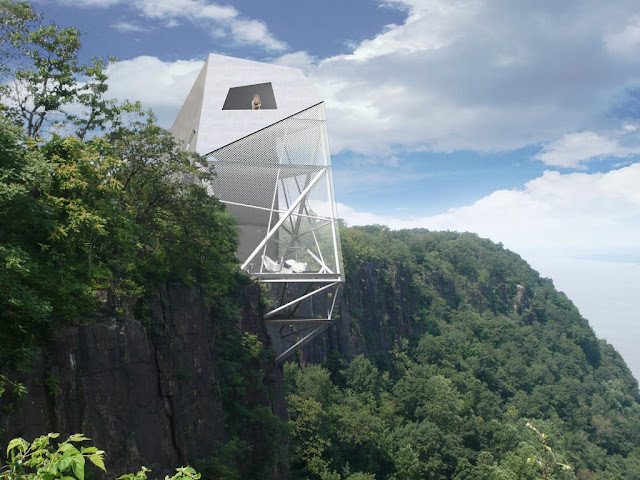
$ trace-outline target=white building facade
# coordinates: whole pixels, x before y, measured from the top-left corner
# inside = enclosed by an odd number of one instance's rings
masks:
[[[292,68],[211,54],[207,60],[171,129],[186,149],[204,156],[214,168],[217,178],[206,186],[212,195],[216,195],[238,221],[239,245],[237,254],[242,269],[255,278],[270,285],[269,294],[275,305],[263,316],[278,356],[276,360],[282,361],[334,322],[344,278],[324,104],[311,84],[301,71]]]

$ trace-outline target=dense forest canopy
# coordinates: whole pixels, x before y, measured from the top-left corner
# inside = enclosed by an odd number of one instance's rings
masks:
[[[293,429],[292,467],[298,478],[351,478],[348,472],[361,472],[360,478],[417,479],[533,479],[542,478],[621,479],[640,478],[640,397],[636,382],[615,350],[604,341],[598,341],[588,324],[565,295],[556,291],[551,280],[542,278],[517,255],[473,234],[419,230],[394,231],[378,226],[345,229],[341,232],[348,278],[344,305],[365,343],[364,353],[350,360],[339,355],[329,358],[324,366],[287,365],[288,403]],[[385,323],[397,329],[395,346],[385,352],[372,330]],[[373,299],[362,295],[370,271],[379,279]],[[401,326],[409,311],[411,328]],[[553,456],[543,457],[549,446]]]
[[[49,322],[65,322],[97,311],[108,295],[117,308],[127,297],[147,295],[164,282],[198,283],[213,296],[225,294],[235,283],[235,226],[216,198],[208,195],[199,180],[209,179],[214,173],[200,158],[184,153],[170,133],[156,125],[152,112],[142,112],[139,105],[106,100],[105,61],[96,58],[88,65],[79,64],[80,33],[76,29],[45,26],[25,3],[0,2],[3,32],[2,71],[13,79],[0,89],[4,108],[0,116],[0,146],[2,153],[0,180],[0,305],[0,362],[7,367],[28,358],[32,342]],[[68,113],[84,109],[82,115]]]
[[[199,157],[182,152],[170,133],[157,126],[152,113],[142,111],[139,104],[108,99],[105,67],[112,59],[95,58],[87,64],[80,63],[81,35],[77,29],[46,25],[28,4],[0,0],[0,72],[2,76],[0,122],[0,389],[4,393],[4,412],[17,407],[25,392],[11,376],[28,368],[53,331],[75,322],[93,323],[96,312],[146,321],[145,299],[168,281],[197,286],[230,322],[217,339],[221,357],[216,370],[228,437],[222,446],[199,464],[207,479],[270,478],[274,463],[288,463],[279,450],[287,447],[291,478],[368,480],[373,479],[640,479],[640,397],[637,384],[613,347],[598,339],[570,301],[515,254],[474,234],[419,230],[395,231],[379,226],[341,229],[347,281],[340,321],[356,348],[333,345],[322,365],[288,364],[284,369],[289,421],[278,419],[268,405],[253,405],[246,401],[247,391],[259,389],[266,381],[260,366],[273,357],[256,336],[233,328],[238,308],[236,292],[249,280],[237,271],[235,223],[217,199],[208,195],[200,182],[216,174]],[[270,455],[246,465],[250,438],[263,440]]]

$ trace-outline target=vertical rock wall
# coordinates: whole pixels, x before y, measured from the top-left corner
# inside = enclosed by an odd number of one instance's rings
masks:
[[[382,352],[388,352],[397,340],[421,333],[425,325],[416,320],[419,310],[411,290],[411,279],[413,274],[401,265],[394,264],[386,267],[383,272],[375,263],[363,262],[346,278],[338,319],[327,331],[305,346],[300,353],[300,358],[303,363],[320,363],[333,351],[338,352],[346,358],[352,358],[360,353],[374,356]]]
[[[97,318],[95,323],[60,328],[35,363],[33,370],[22,379],[29,392],[15,412],[1,415],[0,426],[3,431],[2,444],[17,435],[30,439],[47,432],[56,431],[64,435],[81,432],[92,439],[93,444],[106,451],[109,478],[147,465],[159,477],[172,468],[212,454],[217,444],[226,439],[219,389],[214,367],[220,353],[217,349],[215,334],[222,322],[239,320],[225,318],[213,307],[208,307],[196,288],[170,286],[158,292],[149,302],[150,319],[145,325],[131,318]],[[270,383],[257,392],[248,392],[253,403],[269,406],[283,419],[287,414],[282,395],[280,369],[269,364],[248,366],[261,369]],[[238,300],[243,309],[240,329],[257,335],[265,343],[259,304],[260,292],[258,285],[250,285],[242,291]],[[255,438],[252,447],[253,453],[261,451],[260,438]]]

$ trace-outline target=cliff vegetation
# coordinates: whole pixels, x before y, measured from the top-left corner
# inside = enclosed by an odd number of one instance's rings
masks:
[[[546,478],[619,479],[640,478],[640,397],[637,383],[614,348],[598,339],[572,303],[517,255],[492,242],[468,233],[390,230],[379,226],[345,229],[341,231],[348,279],[342,309],[344,332],[339,327],[327,338],[323,364],[287,365],[287,401],[294,439],[291,457],[294,478],[483,479],[531,479]],[[311,350],[306,355],[311,358],[319,354]]]
[[[77,29],[46,25],[28,4],[0,0],[0,96],[0,425],[5,445],[15,436],[54,439],[47,431],[71,435],[81,430],[103,450],[106,468],[124,471],[148,465],[157,473],[175,473],[174,465],[192,463],[206,479],[291,478],[321,480],[418,479],[640,479],[640,396],[637,383],[614,348],[597,338],[570,300],[514,253],[471,233],[391,230],[381,226],[341,229],[347,280],[338,321],[328,332],[301,350],[296,361],[277,368],[261,322],[265,301],[261,287],[237,270],[235,224],[217,199],[208,195],[200,182],[216,174],[198,157],[181,152],[173,137],[137,104],[108,98],[105,68],[113,59],[80,60],[81,36]],[[100,471],[87,469],[87,478],[100,478]],[[71,469],[66,478],[81,478]]]

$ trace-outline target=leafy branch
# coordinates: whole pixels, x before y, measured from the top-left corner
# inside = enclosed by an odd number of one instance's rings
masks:
[[[0,468],[0,480],[84,480],[86,460],[107,473],[104,462],[105,452],[93,446],[88,447],[76,445],[90,439],[81,434],[73,434],[66,440],[56,445],[51,442],[59,437],[59,433],[51,433],[36,438],[31,444],[22,438],[15,438],[9,442],[7,449],[7,463]],[[176,473],[171,477],[165,475],[165,480],[198,480],[202,477],[191,466],[176,468]],[[117,480],[147,480],[147,474],[151,470],[143,466],[138,473],[121,475]]]
[[[106,472],[104,464],[104,456],[105,452],[94,447],[86,447],[73,445],[90,439],[80,434],[73,434],[65,441],[55,446],[51,444],[51,440],[58,438],[60,433],[50,433],[37,438],[31,443],[21,438],[16,438],[10,441],[7,448],[7,464],[0,469],[0,480],[51,480],[55,479],[72,480],[84,480],[85,470],[85,464],[87,459],[96,466]]]
[[[526,426],[534,432],[539,438],[541,445],[540,451],[536,456],[527,458],[527,463],[538,465],[538,466],[542,471],[544,480],[550,479],[552,474],[558,467],[565,471],[573,469],[570,465],[559,462],[556,455],[549,445],[549,438],[545,433],[541,432],[535,427],[527,421]]]

